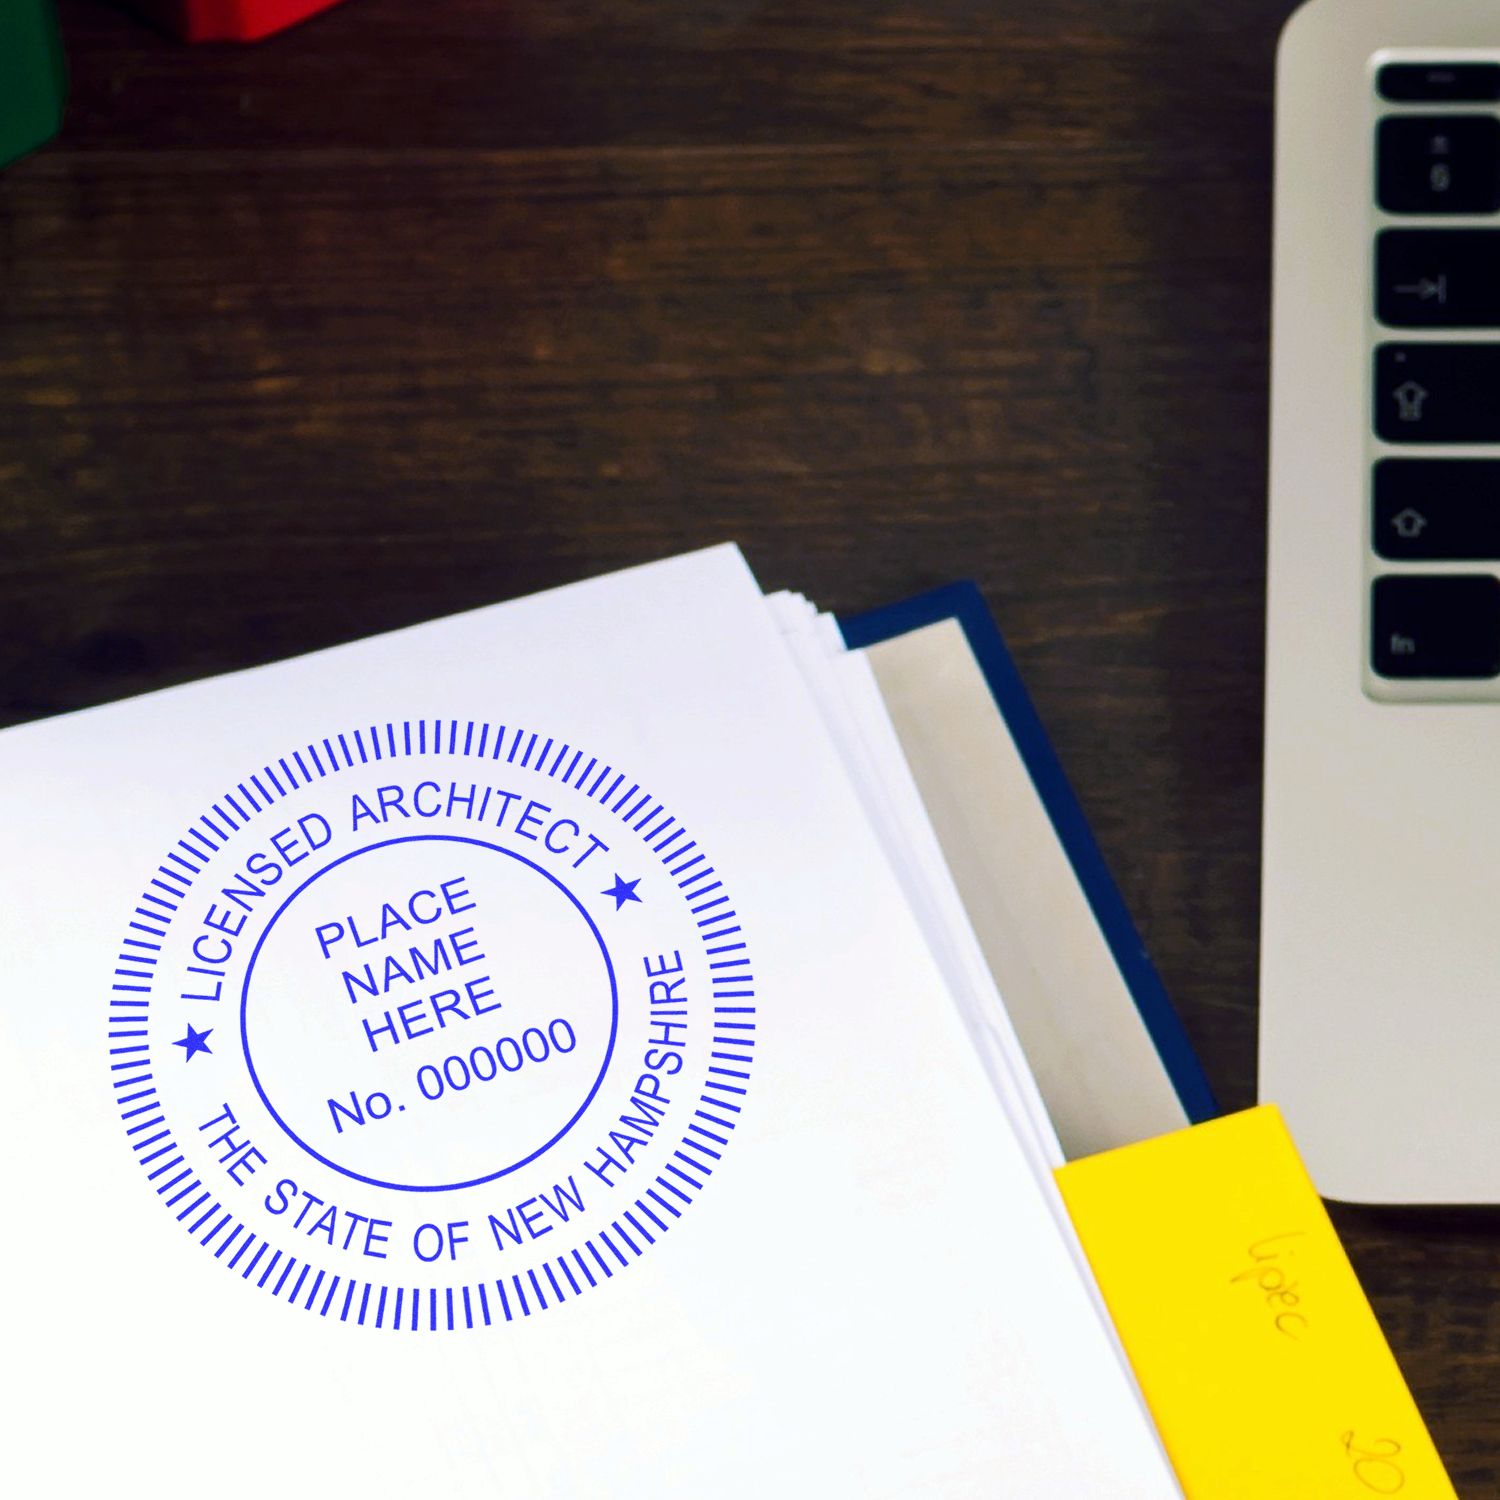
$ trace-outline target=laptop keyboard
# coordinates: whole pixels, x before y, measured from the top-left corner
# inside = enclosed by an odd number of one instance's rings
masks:
[[[1500,458],[1461,451],[1500,443],[1500,241],[1500,62],[1463,60],[1450,63],[1393,62],[1378,70],[1374,160],[1377,221],[1373,251],[1372,313],[1377,326],[1373,353],[1371,478],[1369,492],[1371,669],[1383,680],[1432,683],[1430,696],[1443,697],[1437,684],[1500,680],[1500,580],[1492,570],[1474,571],[1474,563],[1500,564]]]

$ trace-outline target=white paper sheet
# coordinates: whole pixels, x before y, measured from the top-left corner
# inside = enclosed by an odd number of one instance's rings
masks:
[[[1064,1157],[1039,1088],[955,882],[873,672],[868,651],[849,651],[836,621],[799,596],[778,593],[767,601],[810,687],[851,780],[910,902],[1000,1103],[1021,1144],[1103,1328],[1133,1386],[1134,1376],[1051,1173]],[[1027,879],[1025,862],[1017,859],[1010,870],[1013,880]],[[992,825],[990,830],[1003,838],[1009,829]]]
[[[846,651],[837,623],[800,597],[779,594],[768,601],[792,649],[877,837],[882,843],[1004,1109],[1045,1191],[1050,1187],[1050,1173],[1064,1158],[1045,1106],[947,867],[864,653]],[[1054,1215],[1072,1235],[1060,1198],[1053,1192]]]
[[[0,1475],[29,1495],[695,1496],[1154,1497],[1178,1493],[1165,1460],[819,715],[741,558],[725,547],[281,664],[0,734],[0,1121],[8,1146],[0,1270],[11,1293],[0,1387]]]

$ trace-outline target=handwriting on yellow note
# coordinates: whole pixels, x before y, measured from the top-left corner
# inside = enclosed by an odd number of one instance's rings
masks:
[[[1059,1186],[1188,1500],[1357,1500],[1398,1494],[1405,1500],[1456,1500],[1451,1484],[1330,1222],[1275,1108],[1263,1107],[1068,1165],[1057,1172]]]
[[[1358,1439],[1353,1429],[1342,1434],[1340,1441],[1350,1461],[1355,1479],[1375,1494],[1393,1495],[1405,1489],[1405,1475],[1400,1463],[1402,1444],[1391,1438]]]
[[[1303,1297],[1298,1282],[1290,1275],[1289,1264],[1296,1254],[1296,1242],[1305,1238],[1305,1231],[1288,1231],[1253,1242],[1245,1251],[1249,1264],[1231,1278],[1233,1285],[1248,1282],[1262,1294],[1270,1315],[1270,1323],[1277,1333],[1297,1340],[1310,1331],[1311,1325],[1306,1312],[1302,1310]]]

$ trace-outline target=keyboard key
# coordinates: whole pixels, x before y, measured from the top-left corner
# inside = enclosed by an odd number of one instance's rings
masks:
[[[1374,426],[1380,438],[1393,443],[1480,443],[1500,441],[1500,344],[1454,343],[1384,343],[1376,347],[1374,381]]]
[[[1378,202],[1387,212],[1419,214],[1454,213],[1488,213],[1500,208],[1500,120],[1491,115],[1452,115],[1392,116],[1381,119],[1378,132]]]
[[[1500,100],[1500,63],[1394,63],[1383,66],[1378,74],[1377,87],[1382,97],[1394,103],[1480,103]]]
[[[1372,663],[1377,675],[1395,679],[1480,679],[1500,675],[1500,580],[1489,576],[1388,575],[1374,580],[1372,602]]]
[[[1415,328],[1500,327],[1500,229],[1402,229],[1383,231],[1377,238],[1376,269],[1376,315],[1390,326]]]
[[[1413,561],[1454,560],[1500,560],[1500,460],[1461,460],[1386,459],[1374,469],[1372,529],[1374,548],[1385,559]]]

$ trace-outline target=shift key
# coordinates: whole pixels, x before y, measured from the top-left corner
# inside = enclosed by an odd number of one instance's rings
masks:
[[[1375,350],[1373,421],[1378,436],[1389,443],[1500,443],[1500,343],[1384,343]]]

